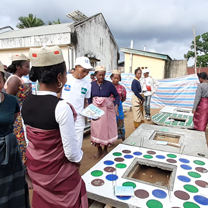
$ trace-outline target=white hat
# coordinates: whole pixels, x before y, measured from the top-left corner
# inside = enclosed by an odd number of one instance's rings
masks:
[[[85,57],[78,57],[77,59],[76,57],[75,66],[81,65],[79,66],[81,66],[85,69],[90,69],[94,68],[91,66],[89,58]]]
[[[6,73],[5,72],[4,67],[1,61],[0,62],[0,72]]]
[[[150,70],[147,68],[146,68],[142,70],[143,74],[146,73],[150,73]]]
[[[11,61],[28,61],[28,57],[27,57],[22,53],[20,54],[18,54],[12,55],[11,59],[13,60]]]
[[[54,46],[50,47],[44,46],[45,47],[37,48],[30,48],[29,53],[30,61],[32,66],[37,67],[50,66],[62,63],[64,60],[62,52],[59,46]]]
[[[99,65],[95,67],[95,72],[98,71],[106,71],[106,68],[103,66],[99,66]]]
[[[112,74],[117,75],[121,75],[121,72],[118,70],[116,69],[112,71]]]

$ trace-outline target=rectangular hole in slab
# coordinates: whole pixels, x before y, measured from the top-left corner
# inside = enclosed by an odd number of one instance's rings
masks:
[[[141,159],[135,159],[132,163],[131,165],[124,174],[123,177],[129,180],[134,180],[132,181],[143,183],[154,186],[167,189],[173,190],[174,183],[176,172],[177,167],[173,165],[152,161]]]
[[[172,134],[172,136],[169,132],[169,134],[157,132],[157,134],[156,132],[153,138],[153,140],[168,142],[172,143],[176,143],[178,144],[180,140],[180,135],[176,135]]]
[[[173,117],[169,117],[168,120],[170,120],[174,122],[174,121],[179,122],[186,122],[186,119],[184,118],[179,118]]]
[[[174,111],[178,112],[187,113],[191,113],[191,110],[181,109],[179,108]]]

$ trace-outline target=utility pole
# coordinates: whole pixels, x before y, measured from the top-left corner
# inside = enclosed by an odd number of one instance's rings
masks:
[[[193,32],[194,40],[194,44],[195,58],[195,65],[194,63],[195,69],[195,74],[197,74],[196,64],[197,62],[197,58],[196,47],[196,43],[195,30],[195,26],[193,26]]]
[[[132,53],[130,53],[130,68],[129,72],[132,73],[132,66],[133,64],[132,65],[133,59],[132,61],[133,57]],[[131,40],[131,43],[130,48],[133,49],[133,40]]]

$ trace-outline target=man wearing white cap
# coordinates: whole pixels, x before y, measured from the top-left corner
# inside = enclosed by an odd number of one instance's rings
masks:
[[[155,78],[149,76],[150,70],[147,68],[146,67],[143,71],[143,73],[144,77],[141,80],[142,90],[144,94],[145,98],[145,104],[144,102],[145,108],[145,119],[150,120],[151,115],[150,112],[150,107],[151,97],[157,90],[159,86],[159,84],[156,79],[153,79]]]
[[[78,114],[77,119],[75,123],[75,127],[77,136],[78,144],[79,142],[79,147],[82,148],[83,136],[85,124],[85,118],[80,114],[87,105],[88,105],[87,100],[91,95],[91,85],[89,81],[85,79],[89,72],[93,67],[92,67],[88,58],[86,57],[79,57],[76,59],[75,66],[75,70],[73,74],[67,75],[67,81],[62,91],[61,97],[71,104],[72,104]]]

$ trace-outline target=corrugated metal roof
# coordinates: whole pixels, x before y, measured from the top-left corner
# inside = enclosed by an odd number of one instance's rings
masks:
[[[9,31],[2,33],[0,33],[0,39],[15,38],[23,37],[38,36],[42,35],[53,34],[64,33],[71,32],[71,30],[70,26],[75,23],[71,22],[73,23],[65,23],[61,24],[49,25],[44,26],[34,27],[23,29]]]
[[[168,55],[164,54],[157,53],[146,51],[134,49],[121,47],[120,50],[122,52],[126,53],[130,53],[139,55],[144,56],[155,58],[166,60],[172,60]]]

